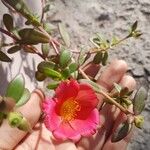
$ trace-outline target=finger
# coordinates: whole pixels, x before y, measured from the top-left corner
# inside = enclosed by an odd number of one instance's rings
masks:
[[[82,138],[78,145],[79,147],[79,149],[101,149],[106,138],[107,137],[112,125],[113,121],[113,117],[111,117],[111,116],[115,110],[111,109],[113,110],[110,109],[111,107],[109,104],[108,107],[105,107],[100,114],[100,125],[104,124],[103,125],[103,126],[94,136],[87,138]],[[120,60],[114,60],[110,65],[102,74],[99,78],[98,81],[98,83],[104,87],[108,91],[110,91],[112,89],[114,82],[117,83],[119,82],[127,70],[127,65],[124,61]],[[102,97],[103,96],[99,95],[100,102],[102,103]],[[107,120],[105,120],[106,118],[106,116],[110,118]],[[106,122],[106,126],[105,124]],[[109,132],[106,132],[107,131]]]
[[[104,70],[104,71],[98,79],[97,82],[98,83],[109,91],[113,89],[112,88],[114,84],[115,83],[119,83],[119,82],[122,78],[125,73],[126,73],[127,69],[127,65],[125,61],[121,60],[114,60],[106,70]]]
[[[15,150],[31,150],[29,149],[34,150],[41,150],[45,149],[46,150],[50,149],[51,150],[55,150],[55,148],[50,137],[51,137],[51,132],[49,132],[49,129],[48,131],[44,124],[40,123],[39,123],[33,128],[33,132],[32,133],[27,135],[18,145],[19,146],[15,147]]]
[[[38,123],[34,128],[33,130],[34,132],[28,135],[25,139],[26,140],[21,141],[17,147],[16,146],[15,150],[22,150],[26,149],[29,150],[27,149],[44,150],[42,149],[49,150],[47,149],[52,150],[77,150],[74,143],[70,141],[60,142],[61,141],[56,141],[56,138],[55,140],[53,136],[52,138],[52,133],[46,128],[44,124],[42,124]]]
[[[41,101],[44,97],[41,91],[39,90],[35,90],[31,95],[31,97],[29,101],[23,106],[16,110],[22,113],[27,119],[30,123],[32,127],[35,125],[39,118],[41,113],[40,104]],[[16,144],[18,144],[21,139],[25,136],[27,132],[24,132],[15,128],[11,128],[8,124],[7,120],[4,120],[4,121],[1,127],[0,128],[0,138],[1,136],[0,145],[0,149],[4,149],[9,150],[14,148]]]
[[[126,149],[128,143],[131,138],[132,133],[131,135],[130,133],[127,137],[120,141],[116,143],[112,143],[111,141],[112,135],[113,134],[111,134],[108,139],[103,148],[105,150],[106,150],[111,147],[112,150],[114,149],[115,150],[119,150],[121,145],[121,149],[124,150]],[[121,111],[117,108],[115,113],[114,115],[114,119],[115,121],[114,126],[112,130],[112,133],[114,132],[120,123],[124,122],[127,118],[127,117],[124,113],[120,112]],[[134,79],[130,76],[127,75],[123,77],[120,83],[123,87],[128,87],[130,91],[134,90],[136,86],[136,83]]]

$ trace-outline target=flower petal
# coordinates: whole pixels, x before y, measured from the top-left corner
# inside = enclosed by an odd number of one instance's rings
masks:
[[[79,85],[77,81],[75,80],[70,80],[72,81],[67,81],[61,82],[61,83],[56,90],[56,96],[55,97],[59,100],[67,100],[69,98],[75,98],[77,96],[79,89]]]
[[[81,109],[78,113],[77,118],[80,119],[86,119],[89,114],[97,105],[98,104],[98,100],[96,95],[92,88],[89,86],[85,84],[80,84],[80,88],[77,96],[76,99],[79,103],[81,107]]]
[[[74,129],[79,134],[83,136],[88,136],[93,135],[96,131],[97,125],[98,125],[100,121],[99,117],[99,113],[97,109],[94,109],[89,115],[87,119],[86,120],[82,120],[76,119],[71,122],[71,125]]]
[[[54,100],[50,99],[51,100],[47,100],[43,102],[42,109],[45,114],[45,116],[44,123],[48,130],[49,129],[51,131],[56,130],[54,129],[58,128],[61,123],[61,121],[62,121],[60,116],[57,115],[55,110],[56,102]]]
[[[69,122],[67,123],[63,123],[59,126],[60,127],[56,129],[53,133],[54,137],[61,140],[71,139],[72,140],[75,142],[77,142],[81,137],[81,135],[71,127],[71,126]]]

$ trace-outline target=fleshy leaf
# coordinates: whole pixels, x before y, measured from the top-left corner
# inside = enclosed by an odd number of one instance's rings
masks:
[[[135,21],[132,26],[131,29],[132,33],[133,32],[137,29],[138,21]]]
[[[65,69],[61,72],[61,73],[64,79],[67,79],[70,75],[71,74],[69,69],[67,68]]]
[[[13,29],[14,28],[13,24],[13,20],[12,16],[8,14],[4,14],[3,17],[3,22],[7,30],[11,32]]]
[[[18,127],[18,129],[19,129],[26,132],[31,132],[32,129],[30,124],[28,120],[24,117],[23,118],[20,123]]]
[[[59,23],[59,30],[63,40],[64,40],[65,43],[68,48],[70,45],[70,38],[68,32],[67,32],[64,24],[63,23]]]
[[[9,62],[13,61],[4,53],[0,50],[0,61]]]
[[[102,61],[102,65],[104,65],[105,67],[108,57],[108,52],[105,52],[103,55]]]
[[[147,97],[147,90],[146,92],[145,88],[141,87],[136,93],[133,101],[133,110],[135,114],[135,115],[139,115],[141,113],[145,106],[145,101]]]
[[[131,130],[132,126],[132,124],[129,124],[126,120],[124,123],[120,124],[116,130],[113,134],[111,140],[113,142],[117,142],[121,140],[127,136]]]
[[[42,73],[38,71],[36,71],[35,76],[38,81],[42,81],[45,80],[46,76]]]
[[[63,68],[67,67],[71,60],[71,56],[70,51],[66,50],[62,50],[60,54],[60,64]]]
[[[46,57],[47,57],[49,53],[50,47],[48,43],[44,44],[42,44],[42,52],[45,58]]]
[[[27,90],[25,87],[24,92],[22,96],[18,101],[16,104],[17,107],[19,107],[25,104],[26,102],[27,104],[27,100],[28,101],[30,97],[30,93],[28,89]]]
[[[44,61],[40,63],[39,62],[38,68],[38,72],[39,70],[42,74],[44,72],[44,68],[49,68],[54,69],[55,65],[56,64],[50,61]]]
[[[101,53],[103,52],[97,52],[97,53],[94,57],[93,61],[96,65],[97,64],[101,63],[103,54]]]
[[[23,29],[22,29],[18,32],[20,37],[21,37],[20,43],[23,44],[32,44],[45,43],[49,43],[49,37],[46,36],[46,35],[39,31],[31,28],[25,28]]]
[[[23,118],[22,114],[18,112],[11,112],[9,113],[7,119],[8,117],[8,122],[11,127],[18,127],[21,122],[21,121]]]
[[[40,26],[41,25],[37,18],[36,18],[27,6],[25,2],[23,1],[25,0],[2,0],[9,5],[18,12],[22,15],[27,19],[29,20],[29,22],[36,26]]]
[[[52,78],[61,78],[62,76],[60,73],[50,68],[44,68],[43,72],[44,74],[45,75]]]
[[[78,68],[78,64],[76,63],[71,63],[69,66],[70,73],[71,73],[75,72]]]
[[[8,49],[7,52],[10,54],[12,54],[19,51],[20,49],[21,51],[21,47],[16,45],[17,46],[14,46]]]
[[[53,82],[49,84],[47,86],[48,89],[56,89],[60,82]]]
[[[24,78],[21,74],[17,76],[9,83],[9,84],[6,91],[6,95],[4,96],[9,97],[13,98],[17,103],[18,101],[21,97],[24,91],[25,85]]]

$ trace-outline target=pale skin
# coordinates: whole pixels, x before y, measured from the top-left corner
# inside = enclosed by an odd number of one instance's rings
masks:
[[[32,94],[29,102],[22,107],[17,110],[24,114],[24,115],[30,122],[34,130],[29,134],[26,133],[14,128],[10,128],[5,120],[0,128],[0,150],[14,150],[12,149],[19,150],[92,150],[126,150],[129,141],[132,135],[129,135],[124,139],[119,142],[115,143],[111,143],[111,138],[112,132],[118,125],[121,122],[125,119],[125,115],[118,109],[114,106],[107,104],[100,112],[100,126],[98,129],[96,134],[90,137],[86,138],[82,138],[78,143],[74,143],[70,141],[66,141],[64,142],[55,140],[52,135],[44,126],[44,124],[38,122],[41,113],[41,109],[40,105],[44,97],[40,90],[35,90]],[[135,89],[136,84],[135,80],[130,76],[126,74],[127,69],[127,65],[124,61],[120,60],[114,60],[105,70],[98,79],[97,83],[101,85],[109,92],[112,88],[114,83],[120,83],[123,87],[127,87],[131,90]],[[96,67],[89,66],[88,70],[96,72]],[[100,102],[99,106],[102,102],[102,96],[98,95]]]

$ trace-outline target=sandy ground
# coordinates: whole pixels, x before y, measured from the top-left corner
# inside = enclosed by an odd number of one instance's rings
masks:
[[[107,38],[111,37],[113,35],[117,35],[118,37],[122,37],[126,35],[128,31],[128,27],[137,19],[139,23],[139,27],[143,34],[141,38],[137,40],[131,39],[127,41],[121,45],[117,46],[114,51],[110,51],[111,55],[110,59],[117,58],[126,60],[129,66],[129,73],[135,77],[139,84],[144,86],[150,92],[149,88],[150,76],[150,27],[150,0],[83,0],[51,0],[54,7],[49,13],[49,19],[54,25],[60,22],[64,22],[66,25],[70,34],[72,42],[72,46],[75,48],[81,45],[89,45],[89,38],[98,32]],[[36,57],[36,62],[32,55],[25,55],[23,52],[22,55],[16,54],[17,59],[14,59],[14,63],[7,65],[9,64],[0,63],[0,72],[3,79],[0,83],[0,89],[1,93],[4,93],[8,81],[19,72],[27,75],[25,79],[26,79],[27,87],[32,90],[37,86],[37,84],[34,79],[34,74],[33,74],[36,64],[40,59]],[[135,134],[134,138],[128,147],[128,150],[139,150],[150,149],[150,144],[149,140],[150,136],[150,101],[148,98],[146,107],[143,113],[145,117],[145,122],[143,130],[138,130]],[[3,13],[7,11],[1,8],[0,11],[0,20]],[[41,10],[37,5],[36,10],[40,14]],[[31,8],[34,9],[33,5],[35,3],[30,3]],[[17,62],[20,66],[15,67]],[[7,72],[8,77],[4,76]],[[30,0],[27,1],[31,2]]]

